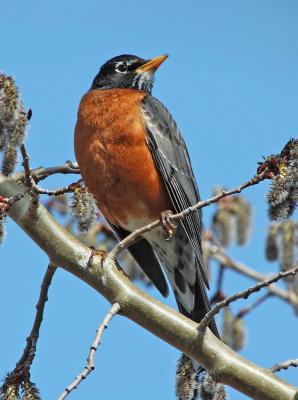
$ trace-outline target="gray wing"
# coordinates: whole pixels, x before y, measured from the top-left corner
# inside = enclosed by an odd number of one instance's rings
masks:
[[[199,192],[191,165],[189,155],[183,138],[177,127],[175,122],[166,107],[154,97],[148,95],[144,97],[141,105],[147,130],[147,143],[164,182],[172,203],[174,211],[177,213],[197,203],[200,199]],[[202,255],[201,242],[201,212],[197,211],[187,216],[181,222],[195,253],[199,270],[199,279],[203,281],[206,286],[209,287]]]

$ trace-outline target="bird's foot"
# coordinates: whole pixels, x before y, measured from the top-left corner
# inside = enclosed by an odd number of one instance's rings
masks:
[[[89,268],[91,266],[93,262],[93,258],[96,256],[100,256],[102,260],[101,261],[102,265],[107,255],[107,251],[103,250],[98,250],[93,246],[89,246],[91,253],[88,263]]]
[[[166,240],[170,240],[174,235],[177,228],[177,225],[172,222],[171,219],[171,218],[173,214],[171,210],[167,210],[162,212],[160,218],[162,227],[164,231],[164,233]]]

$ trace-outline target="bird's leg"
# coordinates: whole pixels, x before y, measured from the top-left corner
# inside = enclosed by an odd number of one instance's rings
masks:
[[[175,224],[171,221],[171,217],[173,214],[174,213],[170,210],[167,210],[162,212],[160,217],[162,228],[163,228],[166,240],[170,240],[174,235],[177,228],[177,225]]]
[[[102,264],[107,255],[107,251],[103,250],[98,250],[93,246],[89,246],[90,250],[91,250],[91,254],[88,263],[89,268],[92,265],[93,259],[96,256],[100,256],[102,258],[102,262],[101,260]]]

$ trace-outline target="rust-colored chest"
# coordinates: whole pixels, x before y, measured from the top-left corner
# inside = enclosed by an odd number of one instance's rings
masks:
[[[142,220],[142,223],[157,218],[162,211],[171,208],[169,199],[159,173],[156,168],[145,140],[146,130],[139,105],[146,93],[130,89],[113,89],[111,90],[96,90],[88,92],[83,98],[80,105],[75,132],[75,152],[81,173],[89,189],[94,195],[100,209],[109,221],[125,228],[134,226],[133,221]]]

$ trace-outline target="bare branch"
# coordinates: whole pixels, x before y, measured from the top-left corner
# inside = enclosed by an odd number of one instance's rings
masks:
[[[39,195],[37,189],[36,184],[32,176],[30,167],[29,158],[26,148],[24,144],[21,144],[20,148],[23,160],[22,164],[24,168],[25,179],[25,183],[28,189],[33,201],[31,202],[31,206],[29,211],[33,220],[36,216],[36,208],[38,207],[39,201]]]
[[[24,145],[22,145],[21,148],[24,166],[24,172],[14,174],[12,178],[17,181],[20,181],[25,178],[27,186],[21,193],[18,193],[11,197],[6,197],[0,196],[0,207],[6,211],[8,210],[11,205],[20,200],[34,187],[35,191],[41,194],[45,194],[51,196],[56,196],[64,193],[68,193],[73,191],[73,186],[82,182],[82,179],[65,187],[54,190],[50,190],[44,189],[37,185],[36,183],[52,175],[60,173],[63,174],[80,174],[79,170],[76,163],[69,161],[64,164],[60,166],[50,167],[47,168],[41,167],[31,170],[29,163],[29,157],[26,149]]]
[[[77,163],[70,161],[66,161],[63,165],[59,166],[50,167],[46,168],[42,167],[34,169],[31,172],[33,177],[36,182],[38,182],[45,179],[50,176],[56,174],[80,174],[79,167],[78,169]]]
[[[48,292],[52,279],[57,267],[50,262],[45,274],[41,285],[41,289],[38,302],[36,306],[36,313],[34,323],[30,334],[27,340],[27,344],[19,361],[18,361],[14,370],[12,373],[14,375],[19,376],[20,380],[29,380],[30,374],[30,368],[34,359],[36,351],[36,347],[39,336],[40,327],[42,322],[45,305],[48,299]]]
[[[53,190],[44,189],[37,185],[35,187],[36,192],[39,194],[44,194],[50,196],[56,196],[61,195],[66,193],[70,193],[74,191],[82,182],[82,179],[79,179],[79,180],[65,187],[60,188]]]
[[[254,176],[253,178],[237,187],[229,190],[228,191],[224,190],[218,194],[206,200],[198,202],[198,203],[186,209],[179,213],[169,216],[169,220],[180,220],[185,218],[189,214],[198,210],[202,208],[210,205],[225,197],[235,194],[239,193],[243,190],[249,187],[257,184],[268,178],[265,173],[261,173]],[[161,220],[159,219],[141,228],[136,230],[125,238],[125,239],[116,244],[116,245],[108,255],[114,259],[116,259],[118,255],[137,241],[141,235],[155,228],[161,224]]]
[[[37,195],[41,194],[45,194],[50,196],[54,196],[61,195],[61,194],[73,192],[76,187],[82,182],[82,179],[80,179],[76,182],[69,185],[65,187],[54,190],[52,190],[44,189],[37,185],[36,181],[38,181],[38,178],[36,177],[33,178],[32,172],[30,168],[30,164],[29,163],[30,159],[25,146],[23,143],[20,147],[23,160],[24,171],[25,175],[25,179],[26,185],[30,188],[33,193]],[[40,177],[39,180],[41,180]]]
[[[70,393],[72,391],[77,388],[82,381],[95,369],[95,365],[94,360],[95,354],[98,348],[101,343],[101,340],[103,333],[108,326],[113,317],[120,311],[120,306],[118,303],[114,303],[106,315],[104,319],[97,330],[87,358],[87,364],[82,371],[68,387],[64,391],[59,397],[58,400],[64,400]]]
[[[268,292],[261,296],[255,301],[247,306],[240,309],[238,313],[235,315],[235,319],[245,317],[246,315],[257,307],[270,297],[273,295],[269,292]]]
[[[22,164],[24,168],[25,178],[26,185],[31,189],[35,189],[35,182],[32,177],[31,173],[30,164],[30,159],[25,146],[24,144],[21,144],[20,148],[23,160],[23,164]]]
[[[133,285],[111,257],[92,256],[92,251],[59,225],[40,203],[37,209],[35,224],[32,223],[32,219],[28,212],[32,203],[30,196],[25,196],[22,200],[14,204],[9,210],[9,214],[15,221],[41,248],[49,257],[55,265],[59,265],[79,278],[95,289],[113,304],[118,303],[121,308],[121,315],[125,316],[190,357],[201,365],[214,376],[217,381],[231,386],[237,390],[256,400],[294,400],[297,395],[297,388],[277,377],[269,371],[254,364],[229,348],[212,334],[208,328],[203,334],[198,329],[198,325],[181,314],[151,297]],[[0,195],[10,197],[19,192],[20,188],[13,179],[5,179],[0,176]]]
[[[240,299],[246,299],[253,293],[255,293],[262,289],[262,288],[267,287],[271,284],[276,282],[288,276],[295,275],[298,271],[298,267],[292,269],[285,272],[280,272],[271,278],[245,290],[237,293],[231,296],[216,304],[204,317],[199,324],[199,328],[202,332],[207,328],[211,320],[222,308],[227,306],[233,302]]]
[[[259,282],[264,282],[270,278],[269,276],[261,273],[232,258],[221,248],[217,246],[210,246],[210,257],[224,265],[253,280]],[[282,289],[275,285],[271,285],[268,290],[271,294],[276,296],[285,301],[293,306],[296,313],[298,313],[298,298],[294,292],[290,291],[286,291]]]
[[[80,174],[80,171],[77,165],[77,163],[71,161],[67,161],[63,164],[58,166],[48,167],[40,167],[33,169],[31,169],[31,174],[33,178],[36,183],[49,177],[50,176],[57,174]],[[16,180],[14,181],[19,181],[23,179],[25,175],[24,172],[18,172],[9,177],[11,179]]]
[[[282,370],[282,369],[285,370],[289,368],[290,367],[298,367],[298,359],[291,359],[277,364],[273,366],[270,370],[273,372],[278,372]]]

